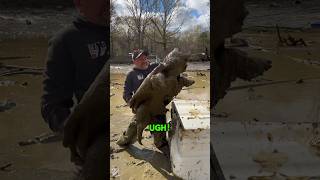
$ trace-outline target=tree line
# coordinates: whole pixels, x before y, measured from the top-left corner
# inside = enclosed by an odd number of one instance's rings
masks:
[[[111,0],[111,57],[120,56],[128,56],[129,52],[136,48],[143,49],[147,49],[152,54],[156,55],[161,58],[165,56],[172,48],[177,47],[187,52],[196,53],[205,53],[209,54],[209,50],[210,38],[208,29],[205,32],[201,26],[194,26],[186,30],[182,31],[182,26],[188,21],[188,17],[185,11],[181,11],[182,4],[180,0],[124,0],[124,4],[127,11],[127,15],[119,15],[115,10],[115,4],[117,0]]]

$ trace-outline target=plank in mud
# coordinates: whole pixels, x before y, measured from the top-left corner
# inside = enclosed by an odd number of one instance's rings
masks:
[[[43,134],[39,136],[34,137],[34,138],[23,141],[20,141],[18,142],[19,146],[25,146],[30,145],[43,143],[42,144],[48,143],[57,142],[62,140],[62,136],[61,134],[51,133],[46,133],[44,134]]]

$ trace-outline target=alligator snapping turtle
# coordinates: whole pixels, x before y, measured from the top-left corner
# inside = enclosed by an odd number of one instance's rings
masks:
[[[213,17],[215,17],[211,19],[214,28],[213,35],[213,51],[214,55],[213,66],[213,85],[211,89],[211,94],[213,94],[213,97],[211,101],[211,107],[215,107],[219,100],[223,98],[226,94],[228,89],[233,81],[239,78],[248,81],[260,75],[261,75],[272,67],[272,62],[266,59],[253,57],[249,56],[248,53],[237,48],[229,47],[225,46],[225,39],[231,37],[235,34],[242,31],[243,22],[246,17],[249,13],[244,5],[244,0],[215,0],[213,8]]]
[[[64,129],[63,146],[69,148],[71,153],[71,161],[83,168],[78,174],[78,179],[84,179],[88,180],[95,179],[107,179],[107,159],[108,149],[106,144],[108,141],[107,131],[108,125],[108,114],[107,109],[109,105],[109,95],[108,91],[109,77],[109,63],[107,62],[79,103],[74,109],[65,123]]]
[[[130,107],[135,115],[138,142],[141,144],[142,134],[143,130],[151,123],[153,117],[160,114],[165,114],[167,110],[166,105],[181,91],[184,86],[186,87],[190,86],[195,82],[192,80],[190,80],[185,77],[179,75],[186,70],[187,65],[187,61],[190,55],[182,53],[176,48],[168,54],[165,58],[163,62],[156,67],[145,79],[141,85],[133,96],[129,102]]]

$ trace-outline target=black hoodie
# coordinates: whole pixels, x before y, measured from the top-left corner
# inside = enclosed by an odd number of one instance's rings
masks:
[[[83,17],[79,16],[72,24],[59,32],[49,40],[48,54],[47,56],[46,69],[44,75],[43,87],[44,93],[41,100],[41,112],[44,119],[49,125],[50,128],[55,131],[61,131],[65,120],[70,113],[70,109],[73,105],[73,94],[79,103],[82,97],[104,65],[109,55],[109,46],[107,36],[109,33],[105,26],[96,25],[88,21]]]

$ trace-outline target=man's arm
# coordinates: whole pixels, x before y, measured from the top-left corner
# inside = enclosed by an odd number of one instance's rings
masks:
[[[41,113],[44,119],[49,125],[50,129],[54,131],[62,131],[64,122],[70,113],[70,109],[73,105],[73,99],[72,101],[73,94],[74,72],[74,66],[72,62],[71,56],[68,51],[67,45],[64,41],[62,35],[58,35],[49,40],[48,53],[46,65],[46,69],[44,73],[44,77],[43,86],[44,93],[41,100]]]
[[[132,74],[130,73],[129,73],[126,78],[124,86],[123,99],[124,99],[126,103],[128,103],[132,97],[133,89],[132,76],[131,78]]]

